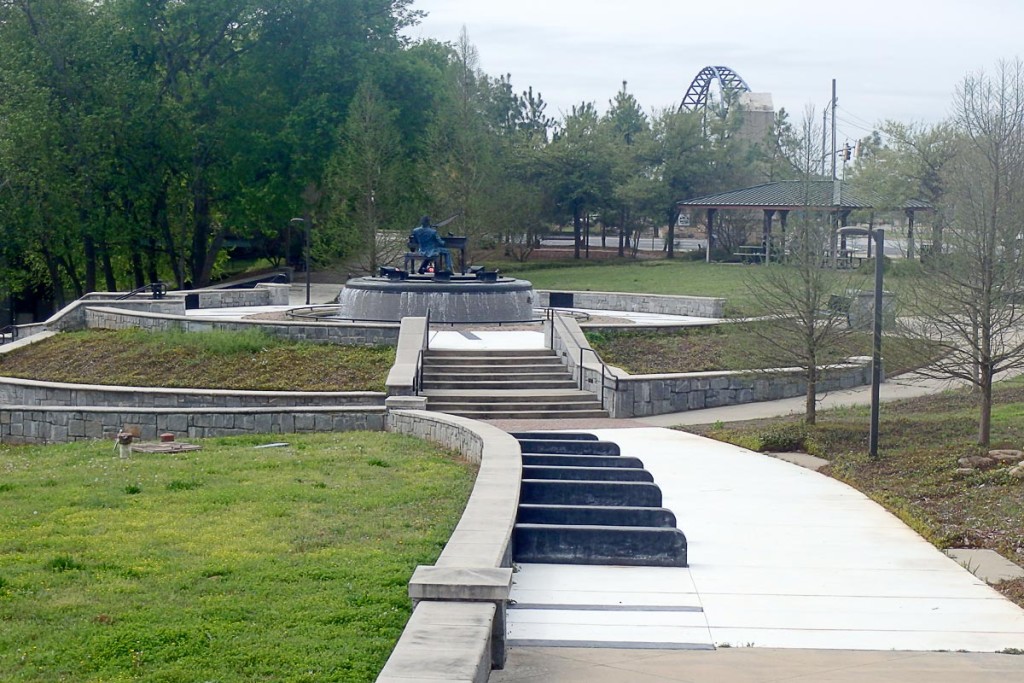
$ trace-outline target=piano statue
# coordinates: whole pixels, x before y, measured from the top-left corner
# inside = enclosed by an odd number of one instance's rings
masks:
[[[466,249],[469,237],[454,235],[450,234],[443,237],[444,245],[445,249],[450,253],[456,249],[459,255],[458,262],[459,272],[463,275],[467,273],[466,256]],[[424,258],[423,254],[418,251],[418,246],[415,240],[410,236],[407,246],[409,250],[404,256],[404,268],[406,272],[411,273],[415,272],[416,265],[416,260]]]

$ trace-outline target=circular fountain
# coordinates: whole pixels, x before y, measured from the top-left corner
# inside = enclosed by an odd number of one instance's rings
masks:
[[[533,320],[533,306],[536,296],[529,281],[497,276],[497,273],[486,273],[484,278],[474,274],[464,275],[454,274],[446,278],[410,275],[398,270],[390,276],[374,276],[353,278],[348,281],[339,296],[339,318],[385,322],[398,322],[404,317],[421,317],[429,314],[432,321],[444,323],[471,323],[521,322]]]

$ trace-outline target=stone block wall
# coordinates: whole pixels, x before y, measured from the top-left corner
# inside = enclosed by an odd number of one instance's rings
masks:
[[[95,385],[48,382],[6,377],[0,377],[0,405],[120,407],[145,408],[234,408],[330,406],[373,406],[383,409],[385,397],[384,392],[316,392],[248,391]]]
[[[272,306],[289,304],[289,284],[261,283],[250,289],[207,289],[190,292],[175,292],[172,296],[183,296],[187,294],[195,294],[198,298],[199,308],[226,308],[250,306]]]
[[[89,307],[87,314],[87,324],[90,328],[107,329],[123,329],[136,328],[148,330],[160,330],[177,329],[189,332],[199,332],[216,330],[237,331],[257,328],[268,334],[293,341],[304,341],[345,345],[397,346],[400,328],[399,323],[326,323],[295,321],[243,320],[227,319],[197,319],[181,316],[152,315],[104,307]]]
[[[724,318],[725,298],[624,293],[581,291],[572,291],[574,308],[637,312],[691,316],[709,318]],[[537,292],[541,306],[549,306],[551,291],[541,290]]]
[[[608,386],[606,395],[612,417],[638,417],[803,396],[806,392],[806,381],[799,376],[799,371],[782,369],[772,372],[752,373],[730,372],[619,376],[617,392]],[[818,381],[818,392],[828,392],[869,384],[871,380],[871,367],[869,362],[844,364],[826,368]]]
[[[163,433],[172,433],[179,439],[259,434],[278,434],[362,430],[381,431],[384,426],[384,409],[375,407],[306,408],[210,409],[154,409],[17,406],[0,406],[0,442],[9,443],[45,444],[112,438],[123,428],[137,428],[143,440],[154,441]]]
[[[151,299],[118,301],[106,300],[99,300],[83,298],[76,301],[55,314],[44,323],[47,329],[55,331],[71,331],[84,329],[89,325],[87,321],[90,307],[101,306],[130,313],[135,312],[163,315],[180,316],[184,315],[184,299],[167,299],[155,300]]]
[[[568,316],[558,316],[546,332],[551,345],[561,356],[575,378],[582,376],[582,388],[603,397],[603,404],[614,418],[638,417],[771,400],[805,395],[806,385],[798,370],[785,368],[756,372],[717,372],[632,375],[619,368],[602,366],[575,319]],[[834,391],[869,384],[871,380],[870,358],[862,357],[823,369],[818,381],[818,392]]]

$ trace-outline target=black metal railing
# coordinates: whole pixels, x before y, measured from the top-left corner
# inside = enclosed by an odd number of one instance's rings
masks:
[[[430,330],[431,322],[430,309],[428,308],[426,312],[424,337],[425,341],[418,353],[414,378],[413,394],[419,396],[423,385],[424,360],[425,352],[429,350],[430,338]]]
[[[611,372],[609,367],[592,348],[584,347],[580,347],[579,370],[579,389],[584,391],[584,358],[585,352],[590,352],[601,366],[601,388],[600,397],[602,410],[605,408],[605,400],[606,378],[610,377],[614,382],[613,391],[618,392],[619,388],[619,381],[618,376]]]
[[[15,341],[18,337],[18,329],[16,325],[8,325],[0,328],[0,345]]]
[[[147,291],[152,291],[152,299],[162,299],[166,296],[167,290],[167,284],[161,281],[144,285],[114,299],[118,301],[127,299]]]

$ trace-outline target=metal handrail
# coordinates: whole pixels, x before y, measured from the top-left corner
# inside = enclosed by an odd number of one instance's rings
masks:
[[[419,350],[416,363],[416,370],[414,374],[414,379],[413,394],[419,397],[423,381],[423,359],[426,351],[429,350],[430,336],[430,326],[431,320],[429,307],[426,312],[425,321],[425,336],[426,342],[424,347]]]
[[[600,397],[602,410],[605,408],[605,398],[606,378],[610,372],[609,367],[592,348],[584,347],[581,346],[579,364],[580,369],[579,376],[579,389],[583,391],[583,372],[584,352],[589,352],[593,354],[595,358],[601,366],[601,388]],[[611,377],[614,381],[613,391],[619,392],[619,377],[611,373]]]
[[[132,290],[123,295],[116,298],[117,301],[125,300],[148,290],[152,290],[154,299],[163,299],[167,292],[167,284],[161,281],[151,283],[147,284]]]
[[[0,328],[0,345],[15,341],[18,337],[18,327],[15,325],[8,325]]]

